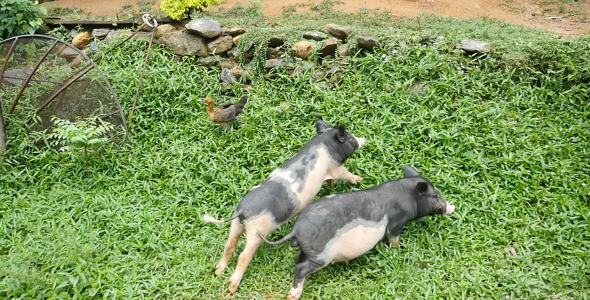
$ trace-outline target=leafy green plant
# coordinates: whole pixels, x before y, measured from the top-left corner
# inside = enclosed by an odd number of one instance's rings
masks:
[[[160,4],[160,8],[165,12],[173,19],[180,20],[193,10],[201,10],[206,7],[216,4],[220,2],[220,0],[163,0]]]
[[[47,31],[47,35],[53,36],[67,42],[70,42],[72,38],[70,34],[70,30],[67,29],[67,28],[60,24],[58,27],[56,27],[48,32]]]
[[[47,15],[47,11],[44,6],[35,5],[32,1],[26,0],[0,0],[0,38],[3,39],[14,36],[26,34],[32,34],[44,25],[42,17]]]
[[[84,149],[85,165],[87,176],[89,176],[88,165],[88,148],[106,143],[108,140],[107,134],[114,129],[114,125],[104,121],[96,116],[90,116],[88,118],[74,122],[56,117],[52,117],[52,121],[56,127],[48,137],[55,139],[58,145],[64,145],[59,149],[62,151],[67,151],[82,148]]]

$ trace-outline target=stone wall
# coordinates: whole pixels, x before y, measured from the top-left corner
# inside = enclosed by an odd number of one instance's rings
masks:
[[[335,24],[328,24],[319,30],[306,32],[302,34],[303,39],[296,42],[286,49],[285,45],[287,41],[279,36],[270,36],[266,42],[266,53],[255,53],[255,46],[253,41],[246,45],[240,45],[243,35],[248,31],[240,27],[224,27],[219,21],[209,18],[192,19],[189,23],[164,24],[157,27],[155,31],[155,42],[162,45],[178,56],[200,56],[199,63],[208,68],[221,68],[220,80],[225,87],[236,82],[251,83],[253,71],[250,63],[256,55],[264,55],[264,79],[273,79],[279,76],[274,70],[278,67],[287,68],[293,75],[311,68],[316,68],[316,78],[321,86],[329,87],[327,80],[341,77],[342,72],[338,66],[333,64],[323,68],[323,64],[318,64],[318,60],[324,61],[339,57],[345,57],[349,55],[348,37],[354,32],[352,28]],[[77,34],[72,43],[80,49],[87,48],[92,37],[108,41],[119,34],[130,35],[131,31],[123,32],[105,29],[95,29],[91,32],[82,32]],[[382,47],[376,37],[362,36],[356,36],[356,44],[358,48],[371,51],[377,47]],[[471,51],[489,51],[487,44],[479,42],[482,49],[467,49]],[[141,32],[135,37],[149,39],[151,32]],[[473,46],[473,41],[466,41],[465,45]],[[310,62],[311,57],[317,58]]]

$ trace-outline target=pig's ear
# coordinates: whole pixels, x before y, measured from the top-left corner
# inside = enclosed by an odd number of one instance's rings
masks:
[[[410,166],[405,166],[404,169],[404,178],[412,177],[416,177],[421,175],[417,172],[417,170]]]
[[[416,184],[415,191],[416,195],[420,195],[428,191],[429,187],[427,182],[419,182]]]
[[[344,143],[346,140],[346,132],[344,126],[337,126],[338,131],[337,136],[338,140],[342,143]]]
[[[316,121],[316,126],[317,134],[323,133],[326,130],[330,128],[331,128],[331,126],[327,124],[327,123],[320,119]]]

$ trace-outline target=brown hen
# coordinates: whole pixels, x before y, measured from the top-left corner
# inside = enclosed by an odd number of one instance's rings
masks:
[[[235,120],[242,111],[248,100],[248,96],[243,96],[238,103],[228,103],[222,104],[216,107],[215,108],[214,99],[207,97],[202,102],[208,104],[207,109],[207,113],[211,121],[221,125],[228,129],[231,122]]]

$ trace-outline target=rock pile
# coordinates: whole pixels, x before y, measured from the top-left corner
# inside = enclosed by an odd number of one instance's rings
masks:
[[[201,18],[192,20],[184,25],[180,24],[164,24],[157,27],[155,33],[155,42],[162,45],[179,56],[195,56],[200,57],[199,63],[207,68],[216,67],[222,69],[220,81],[230,85],[241,78],[247,82],[251,81],[251,70],[250,63],[254,57],[254,45],[251,41],[247,47],[238,47],[246,30],[239,27],[224,28],[219,21],[209,18]],[[268,80],[280,76],[272,71],[278,67],[284,67],[288,69],[295,75],[308,69],[322,66],[310,61],[327,60],[337,57],[345,57],[349,55],[348,38],[354,33],[352,28],[335,24],[329,24],[317,31],[309,31],[302,34],[303,39],[292,44],[290,49],[285,49],[286,40],[279,36],[272,36],[268,40],[264,67],[267,73],[264,77]],[[131,31],[123,33],[106,29],[96,29],[91,32],[81,32],[74,39],[73,43],[77,48],[82,49],[87,46],[92,36],[99,39],[109,40],[120,34],[131,35]],[[371,51],[381,46],[377,37],[363,36],[356,36],[357,48]],[[459,49],[470,54],[474,51],[489,51],[487,44],[481,42],[464,40]],[[325,76],[343,73],[338,67],[328,67],[328,70],[317,70],[318,80],[324,80]],[[140,32],[135,38],[150,38],[150,32]],[[238,65],[238,57],[242,63]]]

